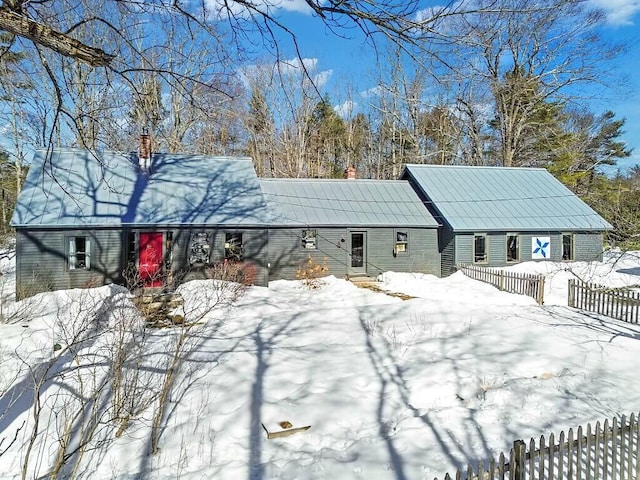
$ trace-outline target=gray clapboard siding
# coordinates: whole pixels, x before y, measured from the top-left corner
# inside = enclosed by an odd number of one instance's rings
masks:
[[[173,230],[174,242],[172,263],[174,272],[184,272],[183,281],[205,278],[204,267],[190,267],[188,260],[190,244],[193,233],[205,233],[209,234],[211,248],[209,259],[209,263],[214,265],[224,261],[226,233],[242,233],[244,261],[254,264],[257,270],[256,284],[266,286],[268,282],[267,255],[267,231],[263,229],[227,229],[205,228],[186,228]]]
[[[487,234],[488,266],[502,266],[506,264],[506,232],[490,232]]]
[[[456,265],[465,264],[472,264],[474,259],[473,254],[473,234],[455,234],[455,259]]]
[[[286,279],[295,279],[297,271],[303,262],[307,261],[310,256],[314,263],[327,266],[329,274],[339,277],[346,275],[346,265],[348,253],[347,248],[347,240],[348,230],[344,228],[317,228],[316,249],[302,249],[302,228],[288,228],[270,229],[269,234],[268,252],[269,274],[269,280]]]
[[[551,241],[550,250],[550,256],[549,260],[556,261],[562,261],[562,234],[558,232],[549,233],[543,232],[537,236],[549,236]]]
[[[268,285],[268,278],[267,257],[268,251],[267,247],[268,237],[268,231],[265,229],[249,229],[240,231],[243,235],[243,253],[244,261],[252,263],[257,269],[256,285],[264,286]],[[222,242],[222,248],[218,250],[224,255],[224,232],[233,230],[225,230],[222,234],[216,237]]]
[[[554,261],[562,261],[562,244],[563,232],[508,232],[510,234],[514,233],[519,235],[520,262],[532,261],[532,247],[535,237],[550,237],[549,260]],[[591,232],[577,232],[573,234],[574,261],[588,261],[601,260],[603,248],[603,233]],[[489,254],[488,263],[482,265],[491,266],[506,266],[506,240],[507,232],[489,232],[487,236],[487,246]],[[473,233],[460,233],[455,236],[455,256],[456,264],[473,264]],[[445,262],[448,257],[443,255],[443,273],[446,266]]]
[[[438,252],[437,232],[435,228],[420,229],[416,228],[317,228],[317,246],[315,250],[302,248],[301,234],[303,228],[270,229],[269,236],[269,280],[296,278],[297,269],[310,257],[318,264],[327,266],[327,274],[342,277],[348,274],[351,257],[348,249],[350,232],[365,232],[367,240],[366,251],[367,275],[374,276],[385,271],[414,272],[430,273],[436,275],[440,275],[440,256]],[[407,254],[398,253],[394,258],[393,252],[396,231],[406,231],[409,235],[409,245]]]
[[[115,229],[89,230],[42,230],[33,229],[27,230],[17,229],[16,240],[17,262],[16,269],[17,297],[21,298],[42,292],[59,289],[78,288],[113,283],[122,281],[123,250],[123,240],[121,232]],[[90,239],[90,269],[69,270],[68,265],[68,237],[83,236]]]
[[[400,228],[390,229],[368,229],[368,242],[367,275],[375,275],[387,271],[428,273],[440,276],[440,255],[438,251],[438,238],[436,229]],[[408,248],[406,253],[398,252],[394,257],[393,252],[397,231],[408,232]]]
[[[594,232],[592,233],[576,233],[574,236],[574,241],[575,259],[579,261],[589,261],[602,260],[603,246],[603,233]]]
[[[488,266],[502,266],[506,264],[506,234],[503,232],[477,232],[478,235],[486,236],[487,262],[482,264]],[[462,233],[455,236],[456,256],[456,260],[457,264],[474,264],[474,237],[477,233]]]
[[[532,239],[534,235],[530,233],[519,233],[519,240],[520,244],[519,249],[520,257],[520,261],[523,262],[531,261],[532,257]]]
[[[439,239],[441,260],[441,276],[447,276],[455,272],[456,263],[455,256],[456,254],[455,249],[456,247],[455,236],[451,230],[446,227],[442,227],[439,234],[440,235]]]

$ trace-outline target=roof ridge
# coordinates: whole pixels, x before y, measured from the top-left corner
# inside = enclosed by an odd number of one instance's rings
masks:
[[[404,164],[405,167],[433,168],[442,169],[487,169],[500,170],[539,171],[543,171],[548,172],[547,168],[541,167],[507,166],[477,165],[446,165],[424,164]]]

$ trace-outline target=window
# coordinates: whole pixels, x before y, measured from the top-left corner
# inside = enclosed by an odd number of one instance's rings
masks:
[[[135,268],[137,261],[137,254],[138,250],[137,245],[137,235],[133,232],[129,232],[127,238],[127,261],[129,268]]]
[[[506,258],[507,262],[519,262],[519,238],[517,234],[508,234],[506,238]]]
[[[86,270],[90,269],[90,239],[86,237],[69,237],[68,242],[69,247],[68,256],[68,264],[70,270],[79,270],[83,269]]]
[[[562,234],[562,260],[569,261],[574,260],[573,236],[573,234]]]
[[[210,249],[210,238],[208,233],[193,233],[190,240],[189,251],[189,263],[191,266],[196,265],[201,265],[209,263]]]
[[[396,234],[394,253],[398,254],[399,253],[403,254],[408,252],[408,232],[404,231],[396,231],[395,236]]]
[[[238,261],[243,261],[243,254],[242,233],[225,233],[225,260]]]
[[[487,263],[488,259],[487,250],[487,239],[486,235],[482,234],[474,235],[473,251],[474,259],[474,263]]]
[[[302,249],[310,249],[314,250],[317,249],[317,230],[302,230]]]

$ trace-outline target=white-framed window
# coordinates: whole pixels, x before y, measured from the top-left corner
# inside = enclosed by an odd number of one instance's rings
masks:
[[[487,238],[486,234],[475,234],[473,242],[473,255],[474,263],[488,263],[488,257]]]
[[[306,230],[302,230],[301,241],[301,245],[302,249],[309,249],[313,250],[317,249],[317,230],[308,229]]]
[[[397,254],[408,254],[408,245],[409,241],[408,235],[408,231],[404,231],[396,230],[395,233],[395,239],[394,252]]]
[[[514,233],[508,233],[506,237],[506,258],[507,262],[512,263],[520,261],[519,250],[519,236]]]
[[[574,235],[571,233],[562,233],[562,260],[566,261],[570,261],[574,260]]]
[[[91,266],[91,242],[89,238],[85,236],[75,236],[73,237],[68,237],[68,266],[69,270],[89,270]]]

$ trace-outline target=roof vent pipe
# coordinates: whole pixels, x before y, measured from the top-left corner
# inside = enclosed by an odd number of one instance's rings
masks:
[[[144,128],[140,136],[139,157],[139,165],[141,169],[145,171],[149,171],[151,162],[151,141],[150,136],[146,128]]]

